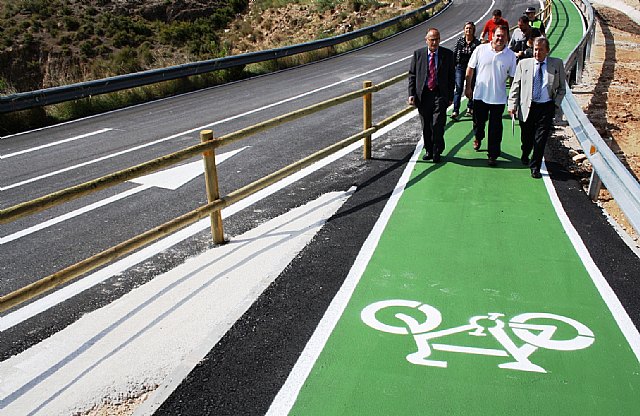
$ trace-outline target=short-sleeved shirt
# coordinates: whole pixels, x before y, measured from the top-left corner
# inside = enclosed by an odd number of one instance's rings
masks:
[[[490,19],[486,22],[482,33],[484,37],[484,33],[488,33],[488,40],[491,41],[493,36],[493,33],[496,27],[500,26],[504,26],[509,27],[508,21],[502,18],[500,18],[496,23],[492,17],[491,19]]]
[[[507,104],[506,80],[515,75],[516,67],[516,57],[513,51],[506,47],[502,51],[496,52],[493,48],[491,43],[487,43],[479,46],[475,49],[470,59],[468,66],[475,70],[476,78],[476,83],[474,89],[473,98],[484,102],[488,104]]]

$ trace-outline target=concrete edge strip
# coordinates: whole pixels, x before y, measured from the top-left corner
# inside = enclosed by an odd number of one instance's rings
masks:
[[[176,367],[147,399],[139,406],[135,410],[134,415],[152,415],[179,386],[182,382],[206,356],[222,337],[239,318],[246,312],[271,282],[262,287],[252,296],[245,298],[244,302],[238,306],[238,308],[231,311],[220,321],[225,322],[231,322],[227,325],[218,325],[208,333],[206,337],[200,345],[192,350]],[[332,192],[341,200],[340,207],[356,192],[356,187],[352,186],[349,190]],[[304,206],[323,204],[328,204],[322,200],[326,199],[329,194],[323,194],[316,199],[309,202]],[[321,227],[322,229],[328,218],[325,218]],[[290,211],[281,216],[287,215]],[[214,248],[208,250],[211,251],[216,249]],[[335,211],[330,215],[335,215]]]
[[[611,312],[615,321],[622,332],[639,362],[640,362],[640,334],[618,298],[598,267],[595,263],[582,239],[568,217],[560,201],[555,188],[549,175],[544,160],[542,165],[544,183],[555,211],[565,231],[586,269],[595,286]]]

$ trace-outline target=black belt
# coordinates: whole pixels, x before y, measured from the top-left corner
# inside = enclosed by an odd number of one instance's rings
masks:
[[[531,105],[534,106],[547,106],[555,102],[553,100],[549,100],[551,101],[543,102],[543,103],[532,101]]]

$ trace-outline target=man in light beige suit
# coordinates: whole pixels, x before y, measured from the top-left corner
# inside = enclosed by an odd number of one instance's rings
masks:
[[[551,134],[556,109],[559,108],[566,92],[565,85],[565,72],[562,60],[548,56],[550,49],[548,39],[539,36],[534,42],[533,58],[522,60],[518,63],[508,99],[508,111],[511,116],[517,115],[520,121],[522,150],[521,162],[525,165],[529,165],[532,177],[537,179],[541,178],[540,169],[547,140]],[[532,149],[534,153],[529,160]]]

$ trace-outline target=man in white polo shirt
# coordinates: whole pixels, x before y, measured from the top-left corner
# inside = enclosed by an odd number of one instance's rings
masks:
[[[502,123],[502,117],[507,101],[506,83],[508,78],[513,78],[516,70],[516,56],[507,46],[509,34],[507,27],[498,26],[495,30],[491,42],[477,47],[470,58],[466,74],[467,87],[465,91],[466,98],[474,100],[474,128],[475,132],[474,149],[479,152],[481,143],[485,136],[485,125],[488,119],[488,166],[495,166],[500,155],[503,128]],[[471,89],[471,82],[475,72],[476,76],[475,87]]]

